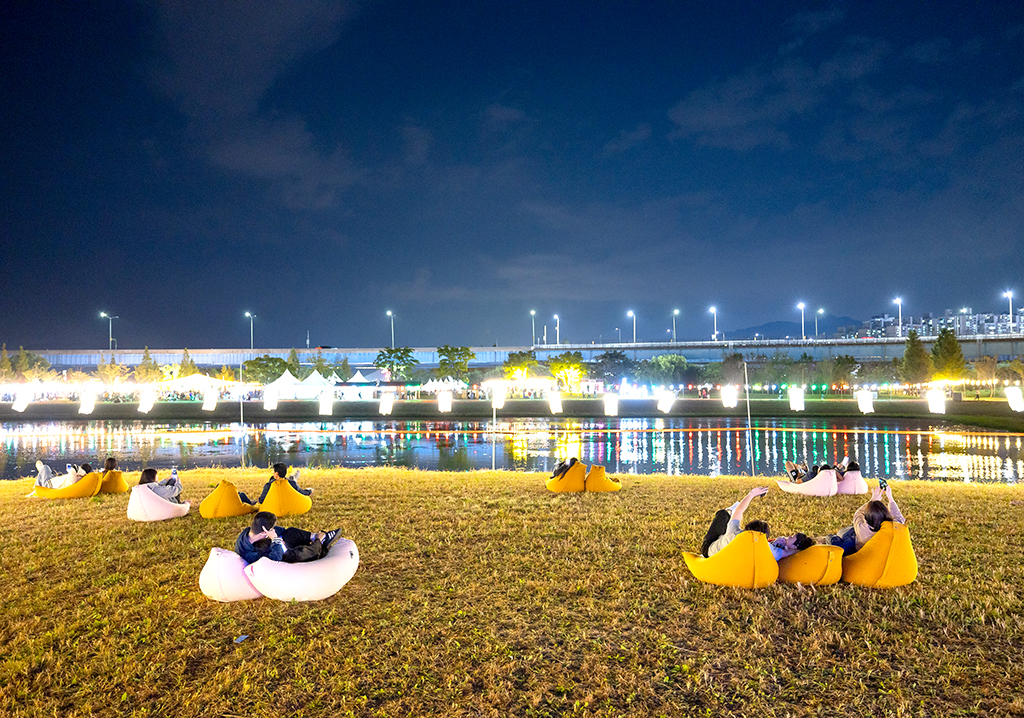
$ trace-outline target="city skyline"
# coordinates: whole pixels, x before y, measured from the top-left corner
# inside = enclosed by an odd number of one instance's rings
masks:
[[[704,6],[595,2],[582,8],[557,3],[479,4],[308,2],[252,5],[210,2],[197,14],[180,4],[22,4],[9,9],[0,33],[4,49],[3,190],[0,341],[12,348],[186,346],[305,346],[308,330],[312,346],[521,345],[546,325],[564,341],[625,339],[701,338],[776,321],[811,322],[818,310],[865,319],[896,308],[913,317],[971,306],[979,313],[1007,313],[1007,290],[1024,299],[1024,166],[1024,7],[1017,3],[890,5],[733,2]]]

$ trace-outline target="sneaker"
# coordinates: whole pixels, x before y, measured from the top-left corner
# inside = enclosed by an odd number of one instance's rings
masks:
[[[309,487],[308,490],[308,496],[312,496],[314,492],[314,487]]]
[[[321,541],[323,551],[326,552],[335,540],[340,537],[340,529],[336,529],[324,532],[323,533],[324,537]]]
[[[785,466],[787,474],[790,476],[791,480],[795,481],[799,478],[800,474],[797,465],[790,461],[786,461]]]

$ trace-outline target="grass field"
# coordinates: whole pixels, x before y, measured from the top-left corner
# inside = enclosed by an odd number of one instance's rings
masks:
[[[246,519],[202,520],[197,504],[223,476],[256,494],[268,471],[225,469],[188,471],[181,475],[194,510],[182,520],[136,524],[125,519],[127,495],[49,502],[26,498],[29,481],[0,483],[0,514],[7,532],[0,550],[0,572],[6,589],[0,616],[0,715],[11,716],[583,716],[887,716],[1024,715],[1024,490],[1018,486],[900,483],[895,494],[908,518],[921,569],[917,583],[897,590],[871,590],[842,584],[820,588],[777,585],[756,592],[698,584],[686,569],[681,552],[697,549],[712,514],[756,484],[749,478],[626,476],[619,494],[554,495],[546,491],[541,475],[505,472],[435,473],[388,469],[303,471],[303,484],[315,486],[313,510],[281,522],[310,529],[338,527],[359,545],[362,563],[354,579],[333,598],[318,603],[288,604],[265,599],[231,604],[210,602],[198,589],[198,575],[212,546],[231,547]],[[802,498],[774,490],[751,506],[746,518],[766,518],[774,533],[822,533],[848,523],[860,497]]]

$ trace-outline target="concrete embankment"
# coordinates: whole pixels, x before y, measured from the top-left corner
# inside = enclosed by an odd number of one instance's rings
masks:
[[[139,413],[137,403],[97,403],[91,415],[78,414],[79,403],[62,401],[32,402],[23,413],[12,411],[10,403],[0,403],[0,422],[79,421],[119,421],[232,423],[244,419],[245,423],[261,424],[281,422],[322,422],[352,420],[431,420],[435,421],[488,420],[493,416],[490,402],[483,400],[456,400],[448,413],[439,413],[436,401],[396,401],[390,416],[381,416],[377,401],[334,401],[331,416],[320,415],[318,401],[281,401],[275,411],[264,410],[262,402],[220,402],[213,411],[202,411],[202,401],[158,402],[148,414]],[[1024,433],[1024,414],[1013,412],[1004,401],[948,401],[945,415],[930,414],[924,399],[878,399],[874,404],[873,418],[908,418],[970,425]],[[656,400],[627,400],[619,401],[618,416],[641,418],[693,417],[730,418],[745,424],[747,411],[744,401],[735,408],[725,408],[718,400],[682,399],[675,402],[669,415],[659,412]],[[857,402],[849,399],[808,400],[804,412],[792,412],[784,399],[751,399],[750,413],[753,418],[811,418],[862,417]],[[497,412],[498,418],[564,418],[597,419],[605,417],[605,406],[601,399],[562,399],[563,413],[553,416],[546,400],[513,400]]]

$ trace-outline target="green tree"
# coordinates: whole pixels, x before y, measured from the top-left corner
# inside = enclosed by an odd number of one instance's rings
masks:
[[[548,360],[547,364],[553,375],[562,387],[568,390],[578,389],[581,381],[587,376],[587,369],[580,351],[566,351]]]
[[[993,396],[994,386],[991,382],[996,378],[998,363],[995,357],[989,356],[983,356],[971,363],[977,379],[978,380],[987,384],[990,391],[990,397]]]
[[[292,347],[287,362],[289,371],[296,377],[301,379],[300,372],[300,361],[296,349]]]
[[[414,366],[420,362],[413,357],[413,351],[411,347],[388,348],[381,350],[375,358],[374,363],[376,367],[387,369],[391,381],[405,380],[409,377]]]
[[[932,360],[915,330],[911,329],[907,336],[903,358],[900,364],[900,375],[903,381],[914,384],[927,382],[931,376],[932,368]]]
[[[280,377],[288,367],[288,363],[283,359],[263,354],[263,356],[243,362],[242,380],[252,383],[267,384],[272,382]]]
[[[622,379],[634,379],[640,364],[636,361],[629,358],[624,351],[608,351],[596,356],[588,369],[589,376],[601,381],[606,385],[618,384]]]
[[[129,366],[117,364],[115,356],[111,355],[109,363],[105,363],[102,354],[101,354],[97,369],[97,376],[104,384],[109,385],[122,382],[128,378],[131,373]]]
[[[647,362],[642,362],[637,372],[640,377],[645,381],[657,384],[679,384],[684,382],[687,373],[688,365],[684,356],[676,354],[657,355]]]
[[[142,361],[134,370],[135,379],[137,383],[152,383],[162,380],[163,373],[159,365],[151,358],[147,345],[144,349]]]
[[[797,375],[796,362],[788,354],[778,351],[766,359],[752,372],[751,381],[765,385],[779,385],[793,383]]]
[[[732,384],[744,384],[744,359],[742,353],[733,353],[723,357],[721,371],[723,380],[727,383]]]
[[[1017,380],[1024,384],[1024,363],[1018,358],[1015,359],[1007,363],[1004,368],[1011,374],[1015,376],[1015,380]]]
[[[183,352],[183,356],[177,373],[177,377],[180,378],[200,373],[200,372],[197,366],[191,358],[186,347]]]
[[[83,384],[97,377],[87,372],[77,369],[68,370],[66,377],[69,384],[74,384],[78,385]]]
[[[46,359],[34,353],[25,351],[23,347],[19,347],[19,351],[13,362],[13,369],[18,379],[22,381],[32,381],[38,378],[45,380],[51,376],[52,372],[48,373],[52,367]]]
[[[0,351],[0,383],[9,383],[13,381],[16,374],[4,342]]]
[[[323,356],[322,351],[319,347],[312,363],[313,365],[313,369],[325,377],[329,376],[330,372],[330,368],[328,363]]]
[[[463,381],[468,375],[469,370],[468,365],[476,356],[469,347],[454,347],[446,345],[437,348],[439,359],[439,365],[435,374],[439,379],[449,376]]]
[[[503,368],[506,379],[524,378],[528,377],[531,370],[538,366],[538,362],[534,351],[530,351],[514,352],[510,352],[508,358],[503,364]]]
[[[934,378],[938,379],[955,380],[964,378],[967,372],[967,368],[959,340],[950,328],[941,329],[932,349],[932,358],[934,369]]]
[[[233,381],[237,380],[237,374],[235,370],[225,365],[223,365],[215,376],[216,379],[227,381]]]
[[[331,373],[335,373],[343,381],[348,381],[354,374],[348,361],[347,357],[343,357],[341,362],[333,364],[328,367]]]

